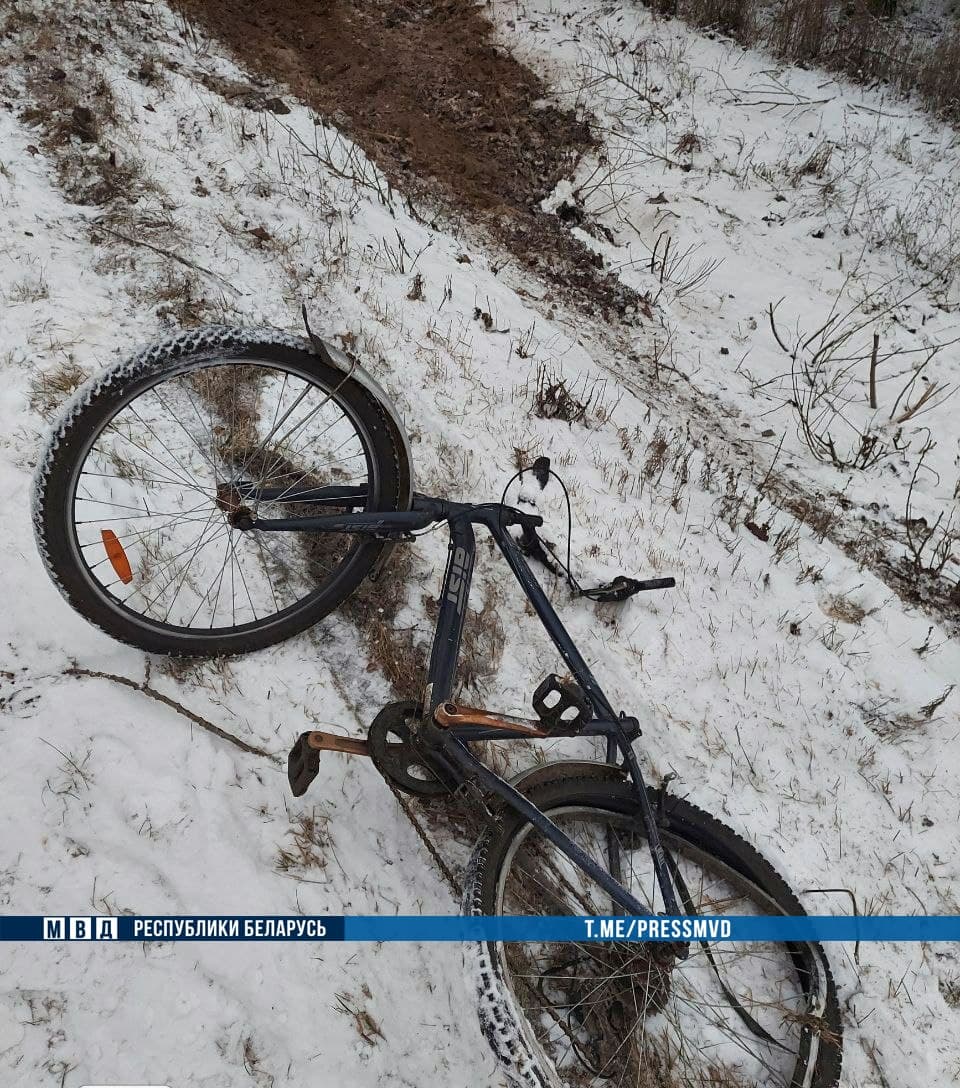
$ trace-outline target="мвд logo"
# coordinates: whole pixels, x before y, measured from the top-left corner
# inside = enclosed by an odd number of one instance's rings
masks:
[[[118,940],[116,917],[98,916],[74,916],[54,917],[44,916],[43,921],[43,940]]]

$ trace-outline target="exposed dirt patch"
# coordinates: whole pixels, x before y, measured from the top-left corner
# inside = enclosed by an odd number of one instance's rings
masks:
[[[492,26],[470,0],[446,0],[432,5],[406,0],[250,0],[177,0],[177,7],[231,49],[251,71],[269,74],[289,84],[295,94],[348,131],[390,174],[437,180],[458,203],[489,211],[512,213],[542,198],[569,167],[572,157],[589,144],[589,130],[581,119],[548,103],[546,89],[535,75],[491,44]]]
[[[195,26],[226,45],[246,69],[287,83],[295,95],[351,136],[402,191],[441,200],[452,211],[486,225],[522,264],[556,285],[587,296],[603,315],[627,316],[647,306],[603,269],[601,260],[554,216],[541,213],[539,203],[593,143],[586,119],[551,102],[547,88],[536,75],[494,44],[491,24],[472,0],[442,0],[431,5],[408,0],[308,0],[293,5],[287,0],[174,0],[174,4]]]

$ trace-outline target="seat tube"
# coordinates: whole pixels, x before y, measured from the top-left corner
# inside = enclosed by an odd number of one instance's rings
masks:
[[[444,576],[435,635],[430,660],[424,704],[425,717],[431,719],[436,707],[451,697],[455,680],[475,559],[475,535],[472,525],[466,517],[449,521],[450,539],[447,564]]]

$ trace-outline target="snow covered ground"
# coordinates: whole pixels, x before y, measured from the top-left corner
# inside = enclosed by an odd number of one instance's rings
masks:
[[[895,524],[928,429],[935,442],[916,481],[914,518],[955,507],[960,432],[949,390],[960,378],[959,350],[947,345],[929,362],[930,410],[901,425],[910,450],[854,473],[816,462],[796,433],[789,358],[776,344],[766,311],[772,302],[787,346],[825,321],[841,288],[882,327],[880,399],[885,420],[918,349],[956,338],[957,138],[909,109],[811,72],[777,71],[770,60],[615,5],[541,2],[496,7],[503,40],[588,104],[604,124],[607,163],[586,162],[548,206],[576,197],[598,252],[656,304],[632,343],[568,310],[466,233],[415,220],[360,151],[287,95],[288,114],[249,109],[222,87],[252,80],[160,5],[131,6],[98,51],[64,52],[61,67],[102,117],[98,141],[49,141],[29,109],[47,93],[20,49],[36,28],[20,27],[3,45],[13,58],[0,78],[0,407],[3,570],[7,573],[0,725],[5,758],[0,904],[6,913],[168,912],[454,912],[457,903],[411,824],[371,767],[331,755],[306,799],[291,799],[279,764],[236,751],[140,693],[105,680],[66,675],[69,666],[142,680],[252,744],[278,755],[310,723],[342,723],[358,736],[391,693],[352,627],[340,619],[277,649],[226,664],[174,668],[112,643],[67,610],[35,557],[29,514],[30,479],[50,412],[77,379],[184,321],[264,322],[295,331],[304,300],[316,327],[354,350],[400,404],[412,439],[419,487],[456,498],[497,499],[518,455],[550,454],[575,500],[573,549],[585,574],[675,573],[679,589],[612,608],[568,601],[562,586],[551,591],[614,702],[642,717],[646,768],[745,835],[780,868],[812,912],[849,913],[851,891],[861,913],[960,913],[960,693],[960,645],[926,611],[909,607],[865,565],[758,494],[770,465],[812,488],[847,495],[834,518]],[[108,948],[7,946],[0,972],[0,1068],[6,1084],[155,1083],[217,1085],[496,1085],[502,1082],[478,1030],[456,947],[169,944]],[[946,1087],[960,1077],[960,953],[936,944],[830,948],[846,1018],[845,1084]],[[497,601],[505,638],[481,687],[488,705],[522,712],[535,683],[557,664],[501,569],[481,547],[478,589]],[[446,542],[436,533],[417,543],[402,626],[429,637],[424,607],[439,578]],[[536,415],[538,368],[594,399],[581,424]],[[860,366],[839,392],[838,444],[877,429]],[[120,166],[128,189],[96,204],[76,204],[77,191]],[[549,491],[541,501],[553,539],[563,545],[563,507]],[[98,5],[81,0],[72,25],[96,41]],[[873,324],[853,337],[868,364]],[[682,264],[661,266],[665,231]],[[699,284],[681,289],[706,260],[715,263]],[[589,68],[609,74],[579,93]],[[455,865],[464,846],[437,841]]]
[[[928,438],[934,442],[917,483],[913,517],[949,512],[958,495],[960,448],[954,399],[960,371],[956,309],[960,293],[960,135],[896,98],[840,82],[817,70],[801,71],[721,39],[712,40],[624,5],[533,3],[503,33],[503,40],[552,77],[564,100],[589,103],[603,138],[602,146],[546,204],[555,209],[572,199],[593,226],[592,243],[623,279],[658,300],[653,335],[664,361],[680,370],[679,389],[732,411],[763,459],[779,449],[779,464],[858,505],[880,502],[883,523],[902,516],[916,455]],[[820,447],[825,470],[811,464],[790,400],[807,404],[811,432],[832,441],[836,457]],[[861,450],[861,436],[891,450],[874,472],[831,471]],[[879,333],[876,410],[868,402],[873,333]],[[795,388],[789,355],[801,344],[797,360],[818,377],[812,394],[801,371]],[[960,573],[956,558],[946,571],[954,584]],[[916,414],[902,417],[926,395]]]

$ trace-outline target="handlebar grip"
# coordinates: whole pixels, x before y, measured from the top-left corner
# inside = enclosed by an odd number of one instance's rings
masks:
[[[642,591],[674,588],[676,585],[676,580],[672,577],[657,578],[637,580],[637,591]]]

